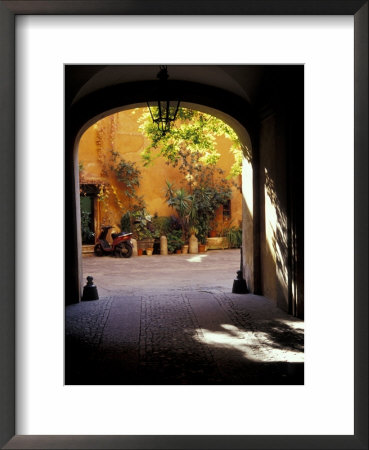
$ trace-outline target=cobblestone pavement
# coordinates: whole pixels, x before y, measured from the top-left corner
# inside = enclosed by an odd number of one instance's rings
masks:
[[[238,295],[231,293],[232,278],[239,263],[239,251],[229,250],[209,252],[205,255],[185,255],[138,257],[128,260],[88,257],[84,259],[84,272],[93,276],[100,292],[100,300],[71,305],[66,308],[66,384],[190,384],[194,385],[213,384],[303,384],[303,322],[284,313],[266,298],[250,294]],[[185,265],[192,258],[193,263]]]

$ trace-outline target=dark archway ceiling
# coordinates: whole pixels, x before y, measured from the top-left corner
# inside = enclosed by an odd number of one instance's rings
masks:
[[[259,96],[261,86],[271,68],[277,66],[243,65],[168,65],[170,80],[188,81],[219,88],[236,95],[252,105],[256,103]],[[106,87],[137,81],[156,80],[156,76],[159,70],[159,65],[71,65],[66,67],[66,79],[68,83],[68,94],[67,103],[70,105],[90,94]]]

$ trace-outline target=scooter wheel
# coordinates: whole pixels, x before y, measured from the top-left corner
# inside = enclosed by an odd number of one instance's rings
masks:
[[[119,257],[128,258],[132,256],[132,248],[130,245],[123,243],[116,247],[115,253],[117,257]]]
[[[98,245],[95,245],[94,249],[94,253],[95,255],[100,257],[104,255],[104,254],[101,244],[96,244]]]

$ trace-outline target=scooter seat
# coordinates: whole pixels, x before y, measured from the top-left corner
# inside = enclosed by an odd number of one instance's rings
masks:
[[[132,235],[131,234],[133,233],[127,232],[122,232],[118,233],[112,233],[111,235],[113,239],[115,239],[120,236]]]

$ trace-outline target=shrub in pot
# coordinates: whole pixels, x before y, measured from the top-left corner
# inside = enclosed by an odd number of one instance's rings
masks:
[[[240,248],[242,244],[242,229],[241,227],[233,226],[229,226],[224,230],[223,234],[227,239],[229,243],[230,248]]]
[[[181,249],[184,244],[184,242],[182,238],[182,230],[171,230],[168,234],[167,236],[168,250],[169,253],[172,253],[176,251]]]
[[[153,235],[151,222],[152,218],[150,214],[148,214],[145,208],[135,211],[132,213],[134,234],[137,239],[138,248],[146,249],[147,248],[152,248],[154,245],[154,239]]]

